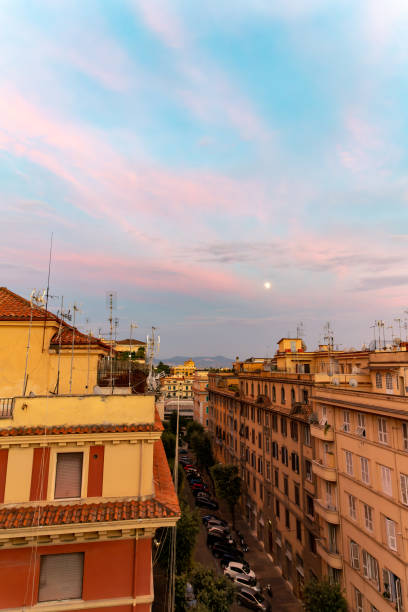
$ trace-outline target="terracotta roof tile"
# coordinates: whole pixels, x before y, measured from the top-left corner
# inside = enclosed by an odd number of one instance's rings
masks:
[[[78,434],[99,433],[115,433],[138,432],[155,432],[164,430],[161,422],[156,420],[155,423],[139,424],[106,424],[84,425],[73,425],[69,426],[61,425],[45,428],[44,426],[22,427],[15,427],[0,429],[0,437],[17,436],[48,435]]]

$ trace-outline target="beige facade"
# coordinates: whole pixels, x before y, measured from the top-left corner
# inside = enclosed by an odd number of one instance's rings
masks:
[[[182,376],[189,377],[189,378],[193,376],[195,371],[196,371],[196,367],[194,361],[192,360],[185,360],[184,364],[171,367],[171,374],[177,376]]]
[[[315,575],[323,575],[343,584],[351,610],[369,612],[408,609],[407,545],[408,525],[408,408],[407,393],[408,355],[403,345],[392,350],[339,352],[325,345],[314,352],[307,352],[299,339],[284,338],[279,344],[279,349],[273,360],[254,360],[234,363],[235,379],[229,374],[210,374],[209,428],[218,460],[240,465],[245,487],[242,503],[249,523],[296,593],[300,593],[303,580]]]
[[[194,404],[194,420],[198,422],[206,429],[208,428],[208,404],[209,400],[208,377],[208,371],[196,371],[193,378],[192,392]]]
[[[193,376],[190,377],[179,374],[175,375],[166,376],[160,379],[161,391],[164,397],[167,398],[192,399],[193,395],[192,385],[193,387]]]

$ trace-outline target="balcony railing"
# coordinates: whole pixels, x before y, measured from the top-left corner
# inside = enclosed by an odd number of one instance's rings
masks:
[[[14,398],[0,398],[0,418],[6,419],[7,418],[12,418],[13,414],[14,400]]]
[[[328,457],[324,463],[321,459],[316,459],[312,461],[312,470],[315,475],[323,479],[334,483],[337,479],[337,472],[334,466],[334,461],[331,457],[329,461]]]
[[[339,515],[337,507],[333,504],[329,503],[325,500],[321,499],[314,499],[315,508],[315,512],[321,516],[326,522],[333,524],[339,524],[340,520],[339,519]]]

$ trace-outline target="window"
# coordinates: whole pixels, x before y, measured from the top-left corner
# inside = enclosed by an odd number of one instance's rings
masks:
[[[281,403],[284,404],[285,402],[285,390],[283,386],[281,388]]]
[[[308,515],[313,517],[314,515],[314,504],[312,496],[306,495],[306,499],[307,513]]]
[[[306,424],[302,427],[304,427],[304,444],[308,446],[311,446],[311,441],[310,426],[307,424]]]
[[[276,433],[278,430],[278,418],[276,413],[272,414],[272,428]]]
[[[400,474],[400,482],[401,496],[401,500],[404,505],[408,505],[408,475],[402,474]]]
[[[286,447],[282,446],[281,449],[281,459],[282,463],[286,466],[288,466],[288,452]]]
[[[364,549],[362,552],[362,557],[363,573],[364,577],[370,580],[376,587],[379,591],[380,588],[378,563],[376,559],[366,551]]]
[[[383,573],[384,590],[388,595],[388,600],[392,602],[397,604],[397,610],[403,610],[402,603],[403,605],[402,599],[401,580],[393,572],[389,570],[384,568]]]
[[[308,404],[309,397],[308,390],[304,390],[306,389],[302,390],[302,395],[303,403]]]
[[[350,432],[350,413],[348,410],[344,410],[343,413],[343,431],[348,432]]]
[[[274,385],[273,384],[272,391],[272,401],[275,402],[276,402],[276,389]]]
[[[295,392],[293,388],[291,390],[291,400],[292,406],[295,401]]]
[[[261,450],[262,446],[262,434],[260,431],[258,434],[258,446]]]
[[[258,473],[263,474],[263,461],[261,457],[258,457],[258,465],[257,470],[258,468]]]
[[[386,529],[387,543],[388,547],[392,550],[397,551],[397,547],[396,530],[395,522],[388,518],[385,518],[385,525]]]
[[[301,524],[300,520],[296,519],[296,534],[297,540],[301,542],[302,540],[302,533]]]
[[[353,586],[354,590],[355,608],[356,612],[363,612],[363,597],[361,592],[355,587],[354,588]]]
[[[299,474],[299,457],[297,453],[293,452],[291,454],[291,462],[292,470],[298,474]]]
[[[315,554],[316,554],[316,539],[313,533],[309,532],[309,547],[311,552]]]
[[[279,473],[278,469],[275,469],[274,472],[274,483],[276,487],[279,487]]]
[[[281,419],[281,431],[282,435],[286,437],[287,435],[287,423],[286,418],[282,416]]]
[[[357,570],[360,570],[359,548],[358,544],[350,539],[350,563],[353,568]]]
[[[379,418],[378,421],[378,438],[381,443],[388,444],[387,420],[384,418]]]
[[[366,421],[365,414],[363,413],[357,413],[357,432],[356,430],[357,435],[361,436],[362,437],[366,437]]]
[[[305,462],[305,472],[306,480],[312,482],[313,478],[312,468],[312,464],[310,460],[306,459]]]
[[[356,499],[353,495],[349,494],[348,494],[349,514],[349,516],[354,520],[358,519],[357,518],[356,505]]]
[[[292,441],[293,440],[297,442],[298,440],[298,423],[292,420],[290,422],[290,427]]]
[[[380,372],[377,372],[376,375],[376,388],[382,388],[382,376]]]
[[[386,389],[388,390],[392,390],[393,388],[393,384],[392,377],[391,373],[387,372],[386,375]]]
[[[403,441],[403,449],[407,451],[408,449],[408,425],[407,423],[403,423],[402,425]]]
[[[361,478],[364,483],[369,484],[370,481],[369,476],[369,463],[367,458],[363,457],[360,458],[361,466]]]
[[[272,442],[272,454],[273,458],[278,459],[279,457],[279,448],[277,442],[273,441],[275,442]]]
[[[365,526],[367,530],[373,531],[373,508],[366,504],[362,504],[364,505],[364,514]]]
[[[270,463],[268,460],[266,463],[266,478],[269,482],[271,478],[271,472]]]
[[[300,492],[299,485],[295,484],[294,485],[294,494],[295,504],[298,506],[300,506]]]
[[[275,502],[275,513],[278,518],[280,518],[280,503],[278,499],[276,499]]]
[[[255,444],[255,431],[256,430],[252,429],[252,443]]]
[[[38,602],[58,601],[69,599],[81,599],[82,595],[84,553],[71,553],[67,554],[41,555],[38,599]]]
[[[266,437],[265,440],[265,449],[268,454],[270,451],[270,441],[268,437]]]
[[[381,475],[382,489],[384,493],[391,496],[392,494],[392,487],[391,472],[390,468],[389,468],[385,466],[380,466],[381,470]]]
[[[353,475],[353,457],[351,452],[349,451],[345,451],[346,466],[346,470],[347,474],[352,475]]]
[[[57,453],[57,458],[55,484],[55,499],[74,498],[81,498],[81,496],[83,452],[69,452],[67,453]]]
[[[286,507],[285,510],[285,524],[286,528],[290,529],[290,514],[288,509]]]
[[[283,480],[284,488],[284,492],[286,496],[289,496],[289,490],[288,481],[288,477],[286,476],[284,476]]]

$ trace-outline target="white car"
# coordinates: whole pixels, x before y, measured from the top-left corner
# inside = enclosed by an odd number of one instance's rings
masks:
[[[236,562],[230,562],[224,570],[224,575],[225,575],[233,579],[238,576],[246,576],[255,580],[256,581],[255,573],[251,570],[245,568],[244,564]]]
[[[230,535],[230,533],[229,529],[221,526],[212,526],[208,529],[207,530],[208,534],[223,536],[225,537]]]
[[[232,581],[236,587],[245,587],[254,591],[261,594],[262,588],[260,584],[257,580],[246,575],[242,574],[243,575],[235,576],[227,575]]]

